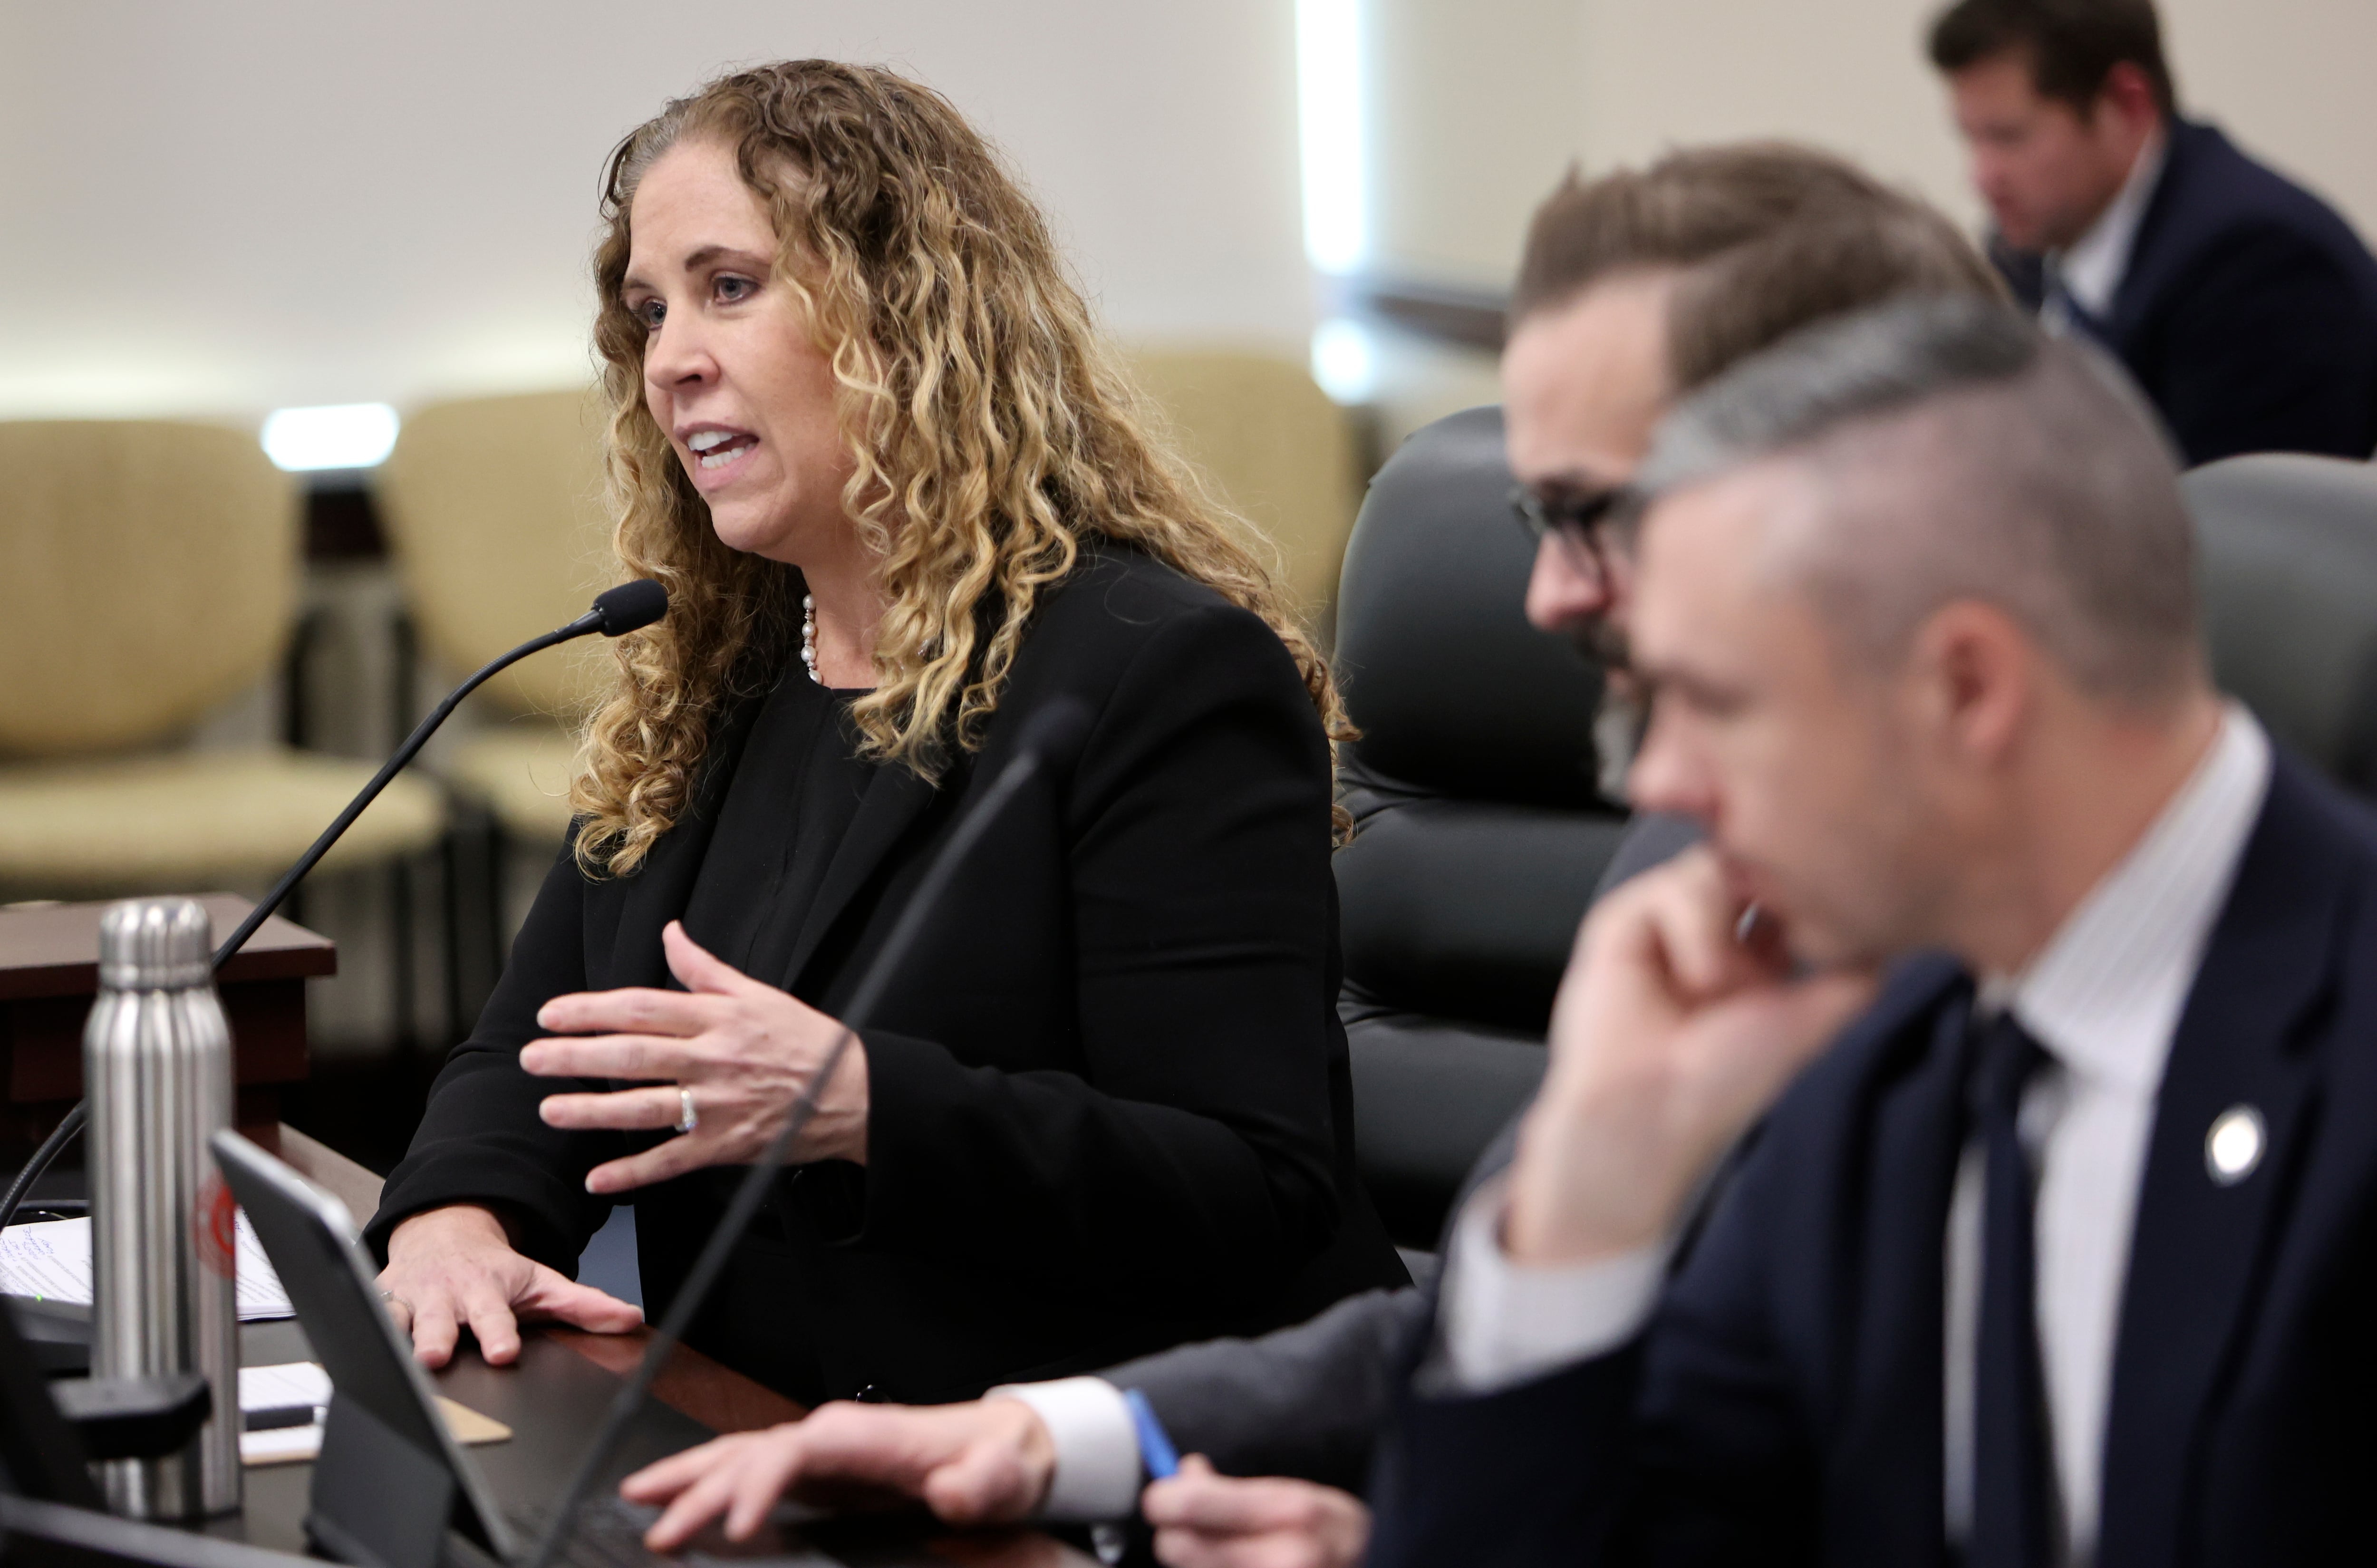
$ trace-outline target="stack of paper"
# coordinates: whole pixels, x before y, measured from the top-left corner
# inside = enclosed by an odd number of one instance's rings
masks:
[[[240,1448],[244,1464],[254,1466],[313,1460],[318,1455],[323,1431],[321,1416],[331,1396],[332,1385],[319,1364],[302,1362],[240,1370],[241,1407],[244,1413],[306,1405],[314,1406],[317,1418],[309,1424],[243,1431]],[[435,1402],[450,1434],[460,1443],[476,1445],[508,1441],[514,1435],[510,1427],[440,1394]]]
[[[259,1367],[243,1367],[239,1373],[240,1406],[243,1413],[300,1406],[312,1406],[317,1411],[315,1421],[301,1425],[242,1432],[241,1441],[242,1462],[253,1466],[311,1460],[318,1454],[322,1432],[319,1414],[331,1397],[331,1384],[323,1368],[310,1361]]]

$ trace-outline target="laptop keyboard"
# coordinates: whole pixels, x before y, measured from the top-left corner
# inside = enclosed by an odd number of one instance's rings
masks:
[[[576,1522],[555,1560],[575,1568],[650,1568],[674,1561],[645,1547],[641,1538],[660,1510],[628,1503],[617,1497],[598,1495],[586,1501],[578,1510]],[[541,1508],[513,1512],[508,1517],[524,1549],[540,1538],[547,1522],[547,1510]]]
[[[660,1514],[659,1508],[628,1502],[614,1494],[598,1494],[580,1504],[573,1529],[555,1560],[570,1568],[686,1568],[687,1564],[732,1562],[746,1565],[766,1562],[775,1568],[839,1568],[834,1560],[799,1544],[762,1539],[745,1545],[728,1545],[717,1539],[699,1538],[675,1557],[655,1553],[643,1543],[644,1533]],[[524,1547],[539,1538],[547,1520],[544,1509],[513,1512],[507,1516]]]

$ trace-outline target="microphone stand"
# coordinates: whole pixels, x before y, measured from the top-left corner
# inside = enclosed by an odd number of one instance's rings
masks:
[[[956,829],[930,865],[854,993],[833,1043],[759,1158],[748,1167],[630,1376],[623,1382],[605,1418],[553,1506],[523,1568],[551,1568],[578,1511],[661,1370],[707,1297],[816,1107],[851,1043],[870,1017],[962,862],[1012,799],[1042,771],[1045,760],[1067,756],[1087,734],[1091,715],[1077,700],[1060,699],[1036,713],[1020,739],[1018,755]]]
[[[593,608],[573,621],[518,646],[487,664],[454,689],[412,732],[361,791],[256,905],[211,956],[210,969],[218,971],[245,944],[469,695],[502,669],[543,649],[599,631],[613,638],[651,623],[666,613],[667,594],[660,583],[638,579],[597,595]],[[86,1124],[89,1102],[80,1100],[39,1147],[0,1197],[0,1229],[11,1224],[30,1189]]]

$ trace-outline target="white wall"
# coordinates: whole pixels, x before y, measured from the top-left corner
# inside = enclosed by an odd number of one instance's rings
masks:
[[[2377,95],[2371,92],[2371,70],[2377,63],[2377,6],[2367,0],[2162,0],[2183,110],[2216,120],[2245,147],[2320,192],[2346,213],[2366,239],[2377,243]]]
[[[1226,339],[1300,350],[1312,313],[1298,220],[1293,18],[1287,0],[1200,0],[1187,6],[1042,0],[1027,6],[947,0],[772,0],[760,6],[699,6],[607,0],[0,0],[0,415],[165,413],[250,419],[277,405],[435,396],[567,383],[588,374],[586,269],[603,160],[620,134],[725,65],[813,54],[893,65],[943,90],[1002,145],[1048,207],[1113,326],[1133,337]]]
[[[1851,153],[1884,177],[1913,184],[1965,218],[1978,216],[1967,193],[1940,89],[1919,49],[1921,27],[1942,0],[1664,0],[1650,6],[1625,0],[1586,0],[1576,138],[1590,168],[1644,160],[1678,143],[1783,135]]]
[[[1132,338],[1228,340],[1299,353],[1313,303],[1298,230],[1293,0],[773,0],[760,7],[696,7],[612,0],[0,0],[0,415],[163,412],[252,419],[281,404],[435,396],[564,383],[586,374],[587,262],[602,157],[623,131],[724,64],[812,53],[890,63],[940,87],[1003,145],[1052,211],[1115,328]],[[1691,140],[1785,134],[1835,147],[1977,219],[1919,37],[1936,0],[1367,0],[1376,262],[1404,276],[1491,287],[1508,283],[1530,210],[1572,158],[1595,170]],[[2368,0],[2163,0],[2183,95],[2253,149],[2323,191],[2377,235],[2376,5]]]
[[[1580,102],[1583,12],[1577,0],[1368,0],[1366,65],[1370,80],[1368,133],[1374,159],[1373,246],[1384,269],[1414,279],[1502,288],[1510,282],[1529,216],[1579,150],[1575,130]]]

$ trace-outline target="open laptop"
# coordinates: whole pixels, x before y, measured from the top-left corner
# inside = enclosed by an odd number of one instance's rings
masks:
[[[525,1558],[539,1520],[500,1509],[480,1469],[436,1414],[432,1389],[406,1335],[386,1311],[345,1206],[239,1134],[225,1130],[212,1139],[214,1155],[275,1269],[334,1391],[315,1473],[306,1530],[319,1545],[342,1561],[370,1568],[430,1568],[451,1556],[448,1530],[504,1564]],[[623,1568],[672,1562],[641,1547],[640,1529],[651,1515],[611,1500],[596,1500],[584,1509],[563,1559],[582,1568]],[[842,1562],[788,1538],[777,1543],[688,1552],[693,1561],[730,1554],[742,1565],[762,1561],[787,1568],[834,1568]]]

